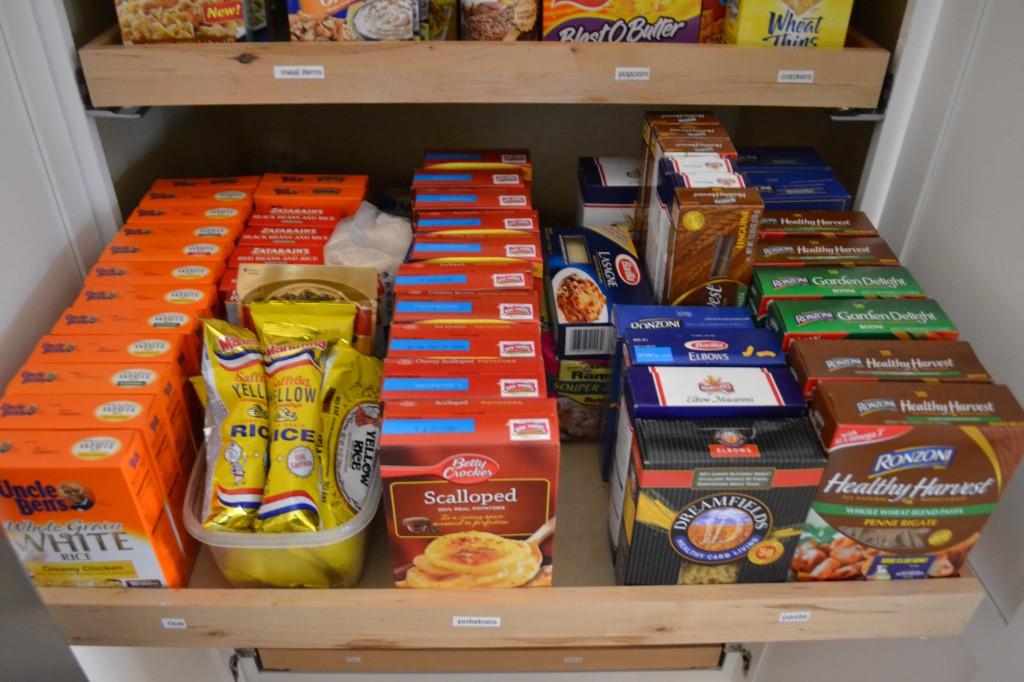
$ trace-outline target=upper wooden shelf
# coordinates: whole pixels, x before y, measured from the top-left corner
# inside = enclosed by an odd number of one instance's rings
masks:
[[[382,524],[377,522],[364,577],[357,590],[235,589],[227,586],[204,551],[189,589],[44,588],[39,591],[57,626],[72,645],[221,647],[295,649],[529,649],[585,647],[659,647],[718,643],[957,635],[963,631],[985,592],[973,575],[942,580],[644,587],[615,587],[608,548],[606,499],[592,444],[564,444],[558,503],[559,526],[554,561],[555,588],[442,592],[403,590],[392,587],[388,541]],[[500,618],[500,627],[454,627],[454,617]]]
[[[80,49],[80,57],[92,102],[96,107],[192,105],[359,103],[524,103],[696,105],[748,105],[786,107],[875,108],[889,60],[889,52],[851,30],[846,49],[771,48],[710,45],[522,42],[245,43],[121,46],[116,28],[110,30]],[[275,67],[320,67],[323,79],[275,78]],[[616,80],[616,69],[649,69],[648,80]]]

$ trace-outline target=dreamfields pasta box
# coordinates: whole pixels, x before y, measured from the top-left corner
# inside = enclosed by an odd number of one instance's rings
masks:
[[[637,420],[616,562],[616,577],[619,584],[689,584],[785,582],[800,530],[822,475],[825,457],[814,431],[805,418],[782,419]]]

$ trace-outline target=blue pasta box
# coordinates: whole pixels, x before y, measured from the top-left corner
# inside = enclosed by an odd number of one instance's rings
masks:
[[[668,338],[630,338],[625,342],[624,361],[626,367],[652,365],[703,367],[719,366],[740,367],[786,367],[786,359],[776,335],[766,329],[749,329],[745,330],[714,330],[684,331],[681,335]]]
[[[736,161],[737,171],[771,171],[789,169],[828,169],[828,166],[813,147],[783,146],[773,147],[737,147],[738,156]]]
[[[652,301],[650,289],[640,266],[636,250],[625,226],[545,228],[543,236],[546,262],[545,290],[557,357],[565,359],[584,357],[611,357],[615,350],[615,334],[611,316],[612,307],[616,304],[650,305]]]
[[[624,225],[632,230],[632,221],[633,207],[639,196],[639,159],[624,157],[583,157],[578,160],[578,171],[579,193],[577,211],[577,224],[583,226]]]
[[[829,168],[807,168],[801,169],[749,170],[741,173],[747,180],[747,185],[757,190],[760,194],[766,210],[820,210],[849,211],[851,204],[851,198],[849,193]]]

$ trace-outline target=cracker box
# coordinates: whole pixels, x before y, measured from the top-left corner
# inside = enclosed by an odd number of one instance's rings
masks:
[[[258,210],[252,213],[246,224],[249,228],[258,227],[313,226],[333,229],[342,217],[343,211],[339,208],[326,206],[312,207],[294,207],[272,206],[265,210]]]
[[[766,329],[730,330],[714,330],[684,331],[677,336],[667,337],[633,337],[626,340],[624,351],[625,367],[649,365],[706,367],[781,367],[786,365],[786,358],[776,337]]]
[[[426,358],[439,358],[541,357],[540,330],[538,325],[526,323],[487,323],[428,323],[396,324],[391,326],[387,352],[387,357]]]
[[[527,232],[538,232],[540,228],[539,213],[534,210],[517,209],[513,210],[477,210],[421,211],[417,214],[413,227],[416,232],[450,232],[464,230],[513,230]]]
[[[0,522],[12,547],[35,585],[41,587],[182,587],[187,582],[192,557],[186,556],[179,544],[158,477],[153,474],[141,435],[134,431],[9,431],[0,434],[5,451],[0,461]]]
[[[783,147],[737,147],[738,156],[736,162],[737,171],[767,171],[791,169],[825,169],[829,168],[813,147],[781,146]]]
[[[544,363],[539,357],[529,358],[484,358],[468,359],[422,358],[388,358],[384,360],[381,397],[383,401],[406,399],[513,398],[517,399],[546,397],[545,388]]]
[[[797,236],[822,238],[855,237],[879,237],[876,227],[864,213],[859,211],[778,211],[766,209],[762,215],[759,231],[759,240],[785,238]]]
[[[532,587],[551,586],[560,442],[554,401],[542,398],[527,400],[478,400],[396,401],[386,404],[381,428],[380,457],[386,515],[397,586],[415,588]]]
[[[670,230],[665,255],[664,293],[659,303],[673,305],[707,305],[717,307],[745,304],[747,288],[753,268],[753,256],[763,204],[756,190],[748,188],[733,189],[712,187],[707,189],[676,189],[671,210]]]
[[[241,188],[197,187],[193,188],[182,188],[154,190],[147,191],[140,200],[138,206],[143,209],[158,209],[166,207],[180,208],[217,206],[238,207],[244,210],[248,210],[253,202],[253,194],[251,189]]]
[[[128,217],[125,223],[132,224],[144,224],[167,223],[195,225],[228,224],[243,226],[250,213],[249,207],[210,206],[206,207],[145,208],[136,207]]]
[[[116,7],[122,42],[126,45],[174,42],[235,42],[247,40],[245,0],[179,0],[173,3],[154,4],[127,0],[116,0]]]
[[[548,41],[575,42],[614,42],[637,43],[644,42],[697,43],[700,24],[699,6],[692,2],[677,2],[646,7],[619,0],[589,2],[557,0],[544,0],[542,7],[542,39]]]
[[[106,286],[112,282],[127,282],[142,281],[205,285],[217,284],[224,269],[224,262],[219,260],[211,260],[200,263],[180,259],[168,261],[147,261],[113,260],[103,263],[97,263],[90,272],[85,281],[86,286]]]
[[[425,188],[416,192],[413,201],[414,214],[424,211],[455,210],[487,210],[532,209],[530,190],[523,188],[511,187],[507,188],[468,188],[464,189],[446,188]]]
[[[505,291],[456,292],[452,291],[418,292],[402,292],[396,295],[393,322],[400,323],[440,320],[452,321],[487,320],[532,323],[540,325],[540,304],[537,292],[530,290],[510,290]]]
[[[616,577],[619,584],[678,585],[785,582],[801,528],[818,485],[825,462],[821,447],[807,419],[723,420],[638,420],[616,559]]]
[[[639,159],[624,157],[586,157],[578,159],[578,180],[577,225],[588,227],[610,225],[620,225],[632,228],[632,219],[633,207],[639,196]]]
[[[283,226],[249,226],[239,235],[237,243],[240,246],[294,245],[303,244],[313,244],[326,245],[333,235],[335,230],[334,226],[281,225]]]
[[[129,238],[140,241],[150,238],[154,241],[170,238],[192,241],[199,240],[206,240],[221,243],[233,243],[242,231],[241,223],[200,225],[184,223],[167,223],[155,224],[147,223],[125,224],[119,232],[115,235],[115,239],[122,238]]]
[[[253,190],[259,183],[262,176],[228,176],[193,178],[161,178],[154,181],[149,190],[151,192],[180,190],[184,188],[194,189],[199,188]]]
[[[766,267],[756,268],[751,283],[748,303],[751,314],[755,319],[764,320],[769,304],[776,300],[802,300],[840,298],[925,298],[926,294],[907,269],[898,266],[886,267],[824,267],[809,266],[794,269],[790,267]]]
[[[929,299],[824,299],[820,300],[777,300],[769,306],[765,325],[779,336],[785,351],[795,338],[821,339],[893,339],[956,340],[959,332],[935,300]]]
[[[844,47],[853,0],[728,0],[724,29],[724,43],[731,44],[776,47],[838,48]]]
[[[260,183],[253,195],[255,210],[263,214],[274,208],[315,208],[320,207],[337,211],[344,217],[355,214],[363,202],[366,192],[365,187],[352,186],[316,185],[309,186],[290,184],[275,185]]]
[[[526,187],[522,172],[518,170],[450,170],[422,168],[414,171],[412,179],[412,188],[414,193],[418,193],[421,189],[448,188],[466,189],[485,188],[494,188],[498,189]]]
[[[756,188],[763,200],[766,209],[779,210],[823,210],[848,211],[851,204],[850,194],[830,170],[810,168],[796,170],[742,171],[748,186]]]
[[[529,183],[533,178],[533,169],[529,152],[525,149],[426,149],[421,167],[433,169],[458,170],[518,170],[523,173],[524,179]]]
[[[899,259],[882,237],[852,237],[841,239],[806,237],[788,237],[782,240],[771,239],[759,241],[755,247],[754,260],[754,267],[771,266],[795,266],[818,265],[834,266],[853,265],[899,265]]]
[[[834,339],[824,340],[794,339],[790,346],[788,356],[792,370],[806,396],[810,397],[816,385],[822,382],[841,381],[901,381],[990,383],[994,381],[975,354],[969,343],[962,341],[946,341],[870,340]]]
[[[816,389],[809,408],[810,418],[827,450],[828,462],[792,565],[797,580],[938,578],[957,575],[1018,465],[1024,441],[1024,412],[1007,387],[993,384],[896,382],[821,382]]]
[[[400,264],[395,278],[394,289],[396,294],[407,291],[481,291],[504,290],[533,290],[533,266],[521,261],[509,260],[501,263],[422,262],[404,263]]]

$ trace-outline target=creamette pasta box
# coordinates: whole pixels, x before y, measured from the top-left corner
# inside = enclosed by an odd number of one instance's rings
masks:
[[[616,562],[616,576],[619,584],[687,584],[785,582],[791,558],[826,461],[814,431],[805,418],[776,419],[638,420]]]
[[[381,432],[380,456],[386,514],[396,583],[399,587],[420,588],[530,587],[551,585],[559,453],[559,430],[555,402],[547,398],[524,400],[390,400],[385,406]]]
[[[877,579],[917,579],[958,575],[970,551],[1009,482],[1024,450],[1024,412],[1008,388],[997,384],[928,384],[917,382],[823,382],[816,388],[809,407],[809,416],[827,450],[828,462],[792,564],[796,580]]]

